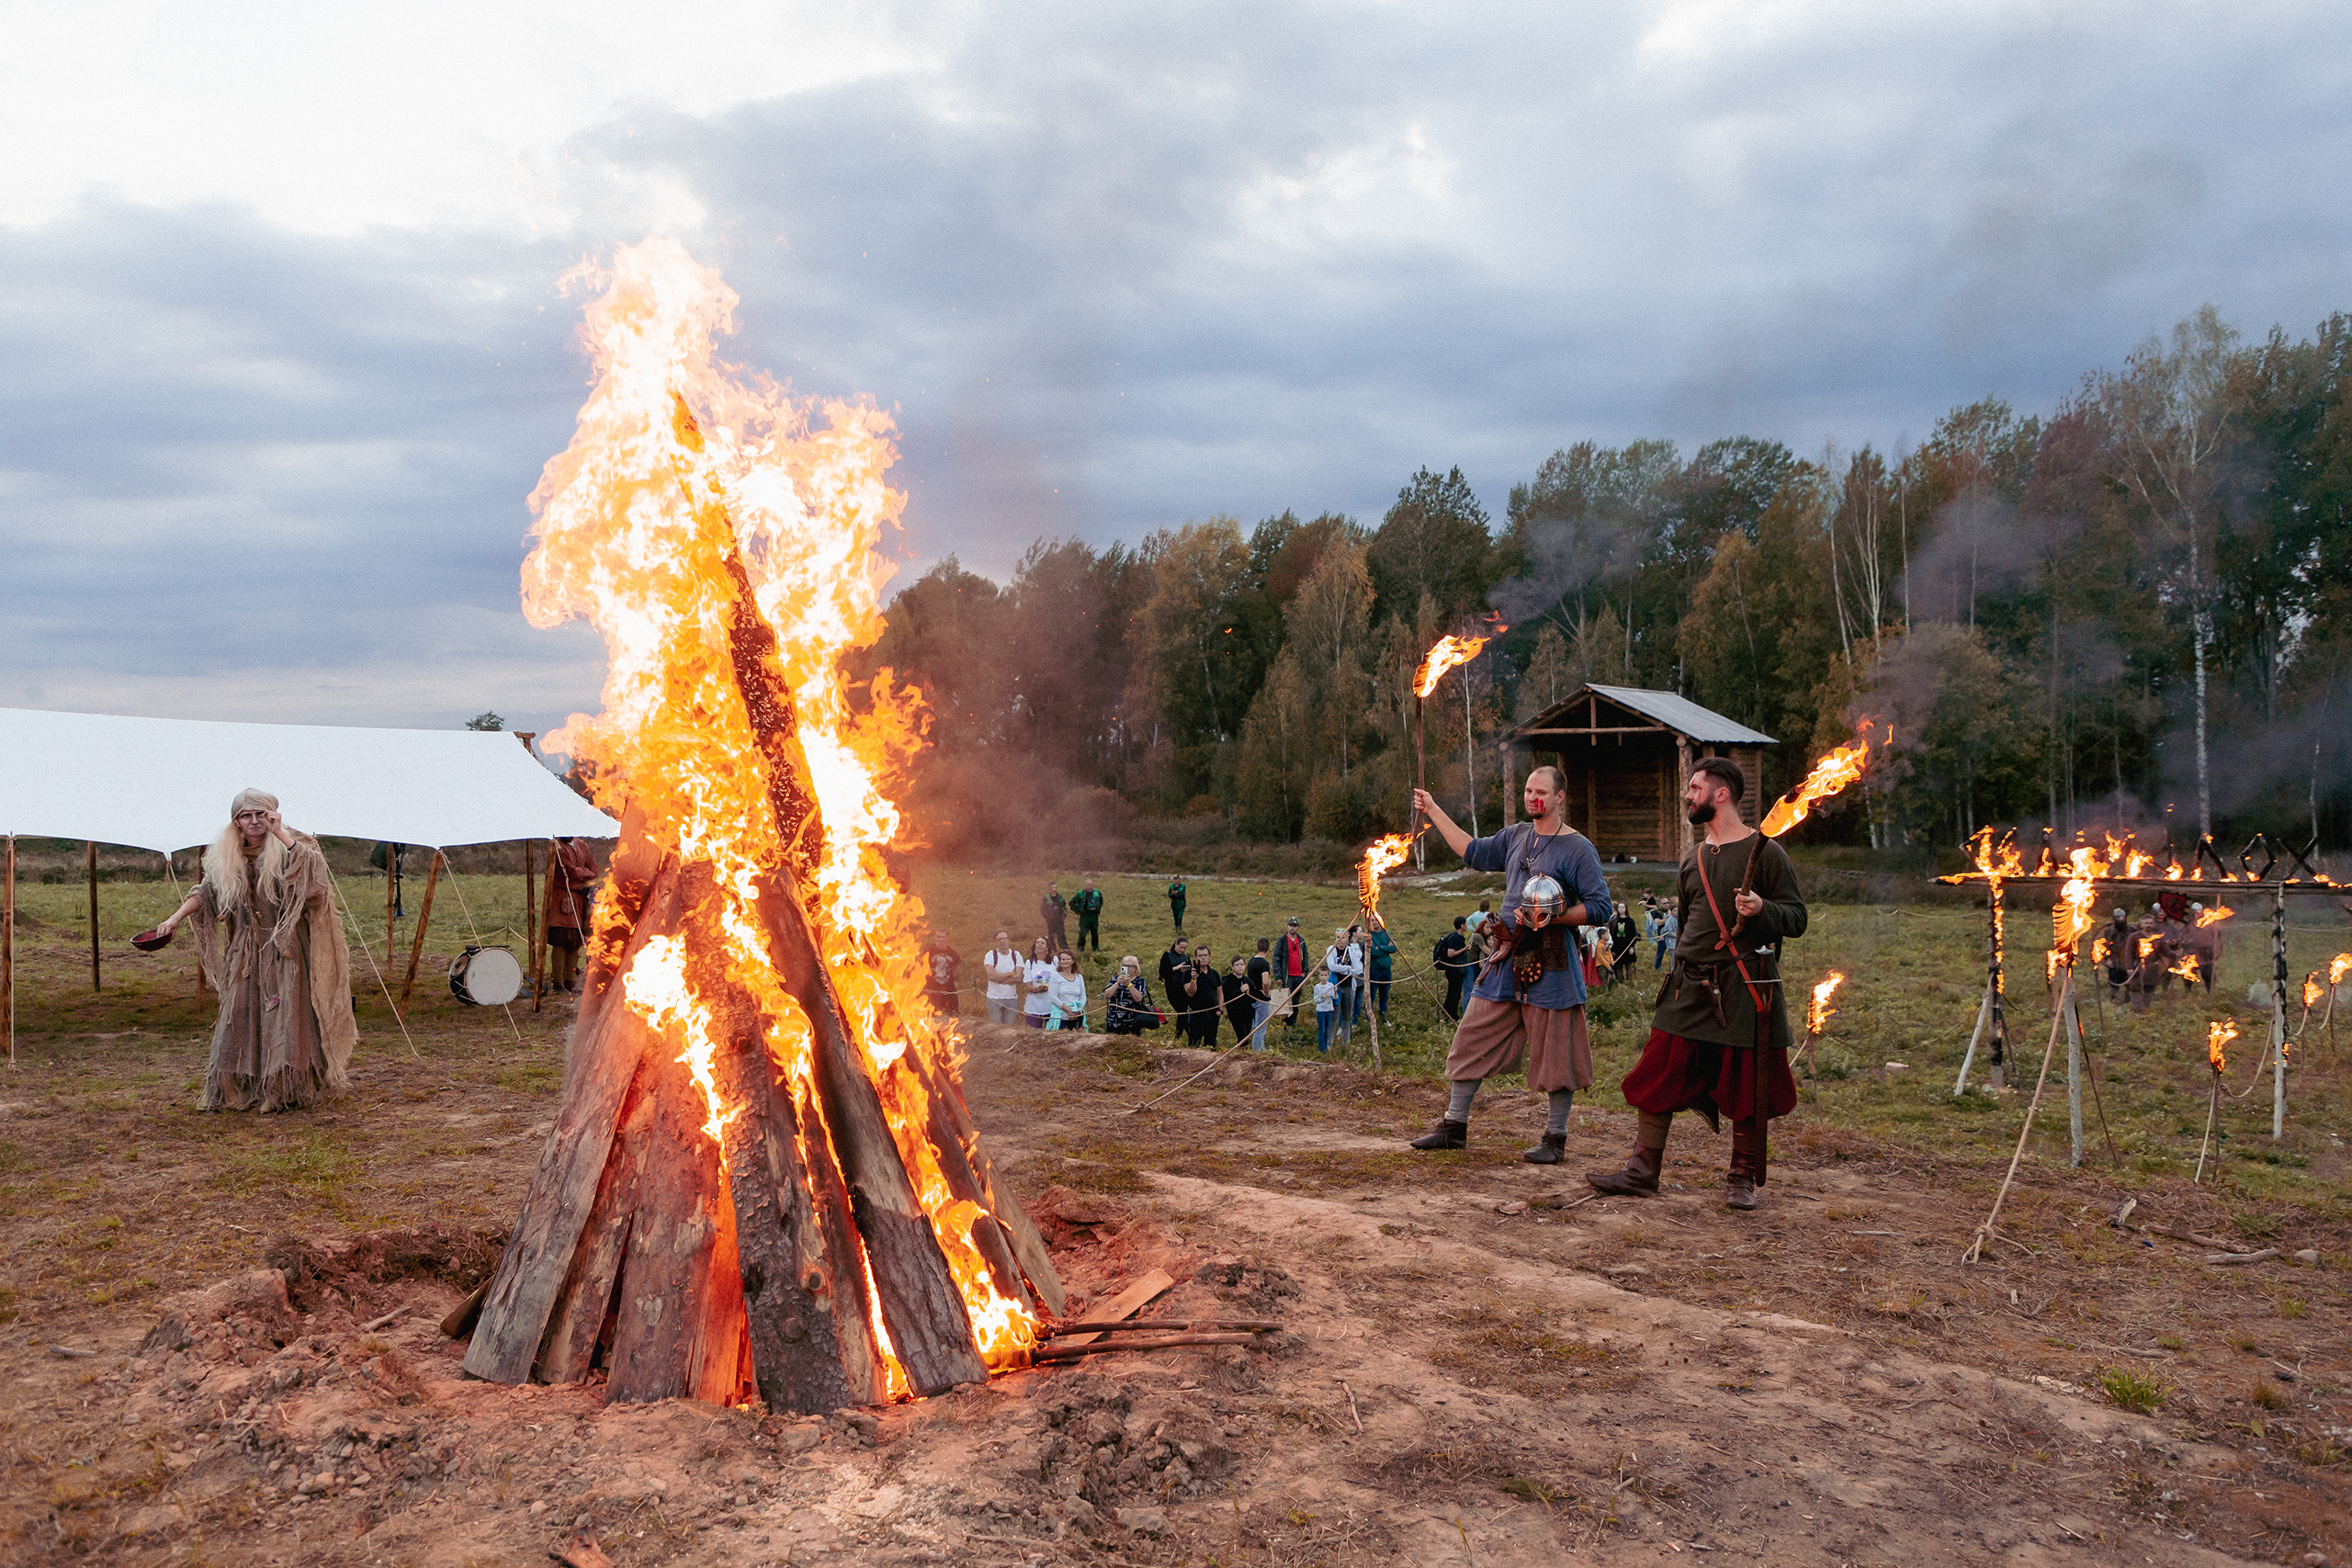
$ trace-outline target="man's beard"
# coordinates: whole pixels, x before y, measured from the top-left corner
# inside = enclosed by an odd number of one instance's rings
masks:
[[[1690,807],[1687,813],[1688,821],[1694,827],[1704,827],[1711,823],[1716,815],[1716,807],[1712,801],[1699,806]]]

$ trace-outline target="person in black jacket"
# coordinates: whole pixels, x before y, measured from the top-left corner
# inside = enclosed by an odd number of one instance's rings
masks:
[[[1462,1015],[1463,995],[1471,965],[1468,942],[1465,935],[1466,917],[1456,917],[1450,931],[1434,944],[1432,961],[1445,979],[1448,990],[1442,1006],[1446,1018],[1458,1021]]]
[[[1170,991],[1171,1005],[1182,1009],[1182,1019],[1189,1043],[1204,1048],[1214,1048],[1223,1005],[1222,977],[1206,942],[1194,945],[1190,964],[1177,974],[1175,986]]]

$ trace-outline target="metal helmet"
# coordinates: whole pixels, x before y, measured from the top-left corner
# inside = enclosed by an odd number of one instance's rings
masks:
[[[1523,886],[1518,914],[1522,922],[1532,928],[1539,929],[1564,916],[1567,908],[1566,895],[1560,883],[1550,875],[1539,874],[1529,879]]]

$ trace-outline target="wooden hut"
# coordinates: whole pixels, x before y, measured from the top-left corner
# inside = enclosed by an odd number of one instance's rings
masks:
[[[1692,831],[1680,806],[1684,786],[1699,760],[1724,756],[1738,767],[1747,782],[1742,810],[1752,822],[1765,802],[1761,750],[1775,739],[1670,692],[1589,684],[1505,734],[1500,742],[1505,766],[1504,809],[1507,822],[1516,815],[1519,783],[1530,769],[1548,762],[1558,766],[1566,779],[1569,823],[1590,838],[1604,859],[1678,862],[1692,844]]]

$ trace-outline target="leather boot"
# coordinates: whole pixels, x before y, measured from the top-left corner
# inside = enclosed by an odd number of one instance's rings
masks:
[[[1547,1133],[1544,1134],[1536,1145],[1522,1152],[1521,1158],[1528,1163],[1541,1165],[1555,1165],[1562,1162],[1566,1139],[1565,1134]]]
[[[1731,1168],[1727,1175],[1725,1202],[1727,1208],[1739,1211],[1754,1211],[1758,1206],[1756,1182],[1757,1160],[1751,1124],[1744,1121],[1735,1125]]]
[[[1410,1142],[1408,1146],[1417,1150],[1458,1150],[1466,1147],[1467,1122],[1442,1119],[1430,1133]]]
[[[1658,1190],[1664,1147],[1671,1116],[1644,1111],[1638,1114],[1637,1145],[1622,1168],[1613,1171],[1589,1171],[1585,1179],[1596,1190],[1608,1195],[1656,1195]]]

